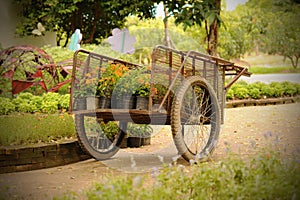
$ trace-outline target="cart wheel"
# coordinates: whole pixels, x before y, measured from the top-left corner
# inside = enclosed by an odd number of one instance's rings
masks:
[[[220,130],[220,107],[215,93],[213,89],[205,79],[197,76],[193,76],[185,79],[182,83],[176,94],[177,94],[173,101],[171,115],[171,123],[173,138],[180,155],[188,161],[192,160],[199,161],[205,161],[213,151],[217,143]]]
[[[88,116],[80,114],[76,114],[75,117],[75,124],[80,146],[81,146],[84,151],[89,154],[93,157],[98,160],[102,160],[110,158],[118,152],[120,146],[125,134],[124,130],[126,130],[127,126],[127,122],[118,122],[114,121],[106,122],[102,119],[95,116]],[[111,123],[109,128],[116,129],[117,134],[111,139],[107,131],[102,127],[106,124]]]

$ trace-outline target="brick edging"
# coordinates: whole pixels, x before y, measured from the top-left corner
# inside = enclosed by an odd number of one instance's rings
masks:
[[[92,157],[83,152],[80,147],[77,140],[72,140],[74,141],[70,141],[54,144],[38,144],[27,146],[0,147],[0,174],[2,173],[17,172],[31,170],[53,167],[72,163],[87,159]]]
[[[256,100],[254,99],[236,100],[226,102],[226,108],[231,108],[249,106],[260,106],[273,105],[284,104],[300,102],[300,96],[297,96],[293,97],[288,97],[276,98],[260,99]]]

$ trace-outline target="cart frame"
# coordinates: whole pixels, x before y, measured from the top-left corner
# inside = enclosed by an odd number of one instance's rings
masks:
[[[75,104],[76,100],[74,93],[79,78],[77,73],[80,72],[82,77],[91,71],[92,66],[101,66],[94,78],[99,79],[101,76],[101,68],[110,63],[120,63],[132,70],[143,66],[80,49],[74,53],[72,76],[70,102],[70,112],[75,115],[75,124],[81,146],[90,154],[95,158],[100,160],[109,158],[116,153],[121,142],[126,133],[127,123],[130,122],[138,124],[150,124],[171,125],[174,141],[179,153],[187,160],[195,159],[195,155],[200,160],[204,160],[205,157],[213,152],[219,137],[220,126],[224,121],[225,95],[228,90],[242,75],[247,76],[251,75],[248,69],[223,59],[193,51],[184,52],[172,49],[164,46],[159,45],[154,48],[152,55],[150,91],[148,109],[143,110],[114,108],[110,109],[98,109],[84,110],[76,108]],[[119,135],[109,146],[99,150],[99,146],[96,148],[91,145],[88,139],[84,117],[90,116],[95,118],[98,123],[100,118],[103,121],[118,121],[119,129]],[[194,152],[188,147],[189,145],[185,140],[186,135],[201,126],[207,126],[207,124],[211,124],[208,135],[208,139],[201,149]],[[156,108],[153,105],[155,95],[152,91],[156,84],[160,84],[166,87],[166,93]],[[199,107],[198,112],[189,111],[183,115],[188,106],[195,108],[195,104]],[[231,81],[225,86],[225,76],[232,76]],[[209,113],[204,114],[199,112],[209,106]],[[81,53],[85,55],[85,61],[80,60]],[[198,105],[206,103],[204,107]],[[190,118],[183,120],[183,116]],[[190,103],[191,99],[193,99],[194,103]],[[79,67],[78,63],[84,64]],[[192,124],[194,128],[189,128]],[[200,93],[197,91],[204,90]]]

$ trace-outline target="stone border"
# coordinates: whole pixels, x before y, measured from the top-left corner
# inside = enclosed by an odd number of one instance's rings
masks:
[[[0,174],[2,173],[17,172],[31,170],[46,168],[59,166],[77,162],[91,158],[91,156],[83,152],[77,140],[69,141],[54,144],[37,144],[28,146],[24,146],[0,147]],[[238,100],[226,102],[226,108],[231,108],[249,106],[260,106],[282,104],[286,104],[291,103],[300,102],[300,96],[295,97],[275,98],[270,99],[250,100]]]
[[[39,144],[27,146],[0,147],[0,174],[2,173],[17,172],[31,170],[53,167],[64,165],[80,161],[81,161],[92,157],[84,153],[81,149],[77,140],[72,140],[74,141],[70,141],[54,144]]]
[[[260,99],[256,100],[252,99],[239,100],[235,100],[226,102],[226,108],[232,108],[248,106],[260,106],[273,105],[284,104],[300,102],[300,96],[295,96],[297,97],[288,97],[276,98]]]

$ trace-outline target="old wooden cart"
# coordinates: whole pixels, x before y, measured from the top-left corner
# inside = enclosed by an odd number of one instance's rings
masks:
[[[140,109],[124,107],[119,106],[127,99],[122,99],[119,92],[113,92],[111,96],[111,106],[107,108],[89,107],[82,106],[83,97],[88,95],[82,90],[90,85],[94,87],[91,91],[92,98],[95,99],[96,93],[96,89],[99,85],[99,81],[107,68],[113,64],[126,67],[130,71],[141,69],[141,66],[128,62],[84,50],[78,50],[74,55],[74,61],[72,75],[72,80],[70,110],[74,114],[76,129],[79,141],[83,149],[96,159],[100,160],[109,158],[116,154],[125,136],[128,123],[159,125],[170,125],[172,131],[173,139],[179,154],[186,160],[202,160],[208,157],[213,151],[216,146],[219,137],[220,129],[224,117],[225,95],[229,87],[242,75],[247,76],[251,75],[246,68],[225,60],[193,51],[184,52],[161,46],[156,46],[152,54],[151,65],[144,69],[143,74],[148,74],[150,78],[148,103],[146,109]],[[117,126],[116,135],[112,138],[108,139],[107,130],[100,124],[106,124],[113,121]],[[127,83],[123,79],[122,84],[116,85],[116,88],[128,87]],[[230,75],[231,80],[225,85],[225,75]],[[164,94],[158,98],[157,93],[158,87]],[[126,95],[128,99],[132,99],[133,90]],[[114,82],[113,77],[109,81]]]

